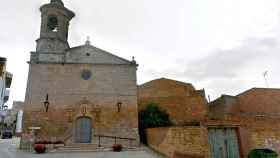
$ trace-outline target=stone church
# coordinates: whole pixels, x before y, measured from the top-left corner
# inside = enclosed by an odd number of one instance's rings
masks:
[[[51,0],[50,3],[41,6],[41,26],[40,37],[36,40],[37,44],[36,51],[32,52],[29,63],[29,70],[27,87],[25,100],[24,119],[23,118],[24,133],[28,133],[31,130],[36,130],[35,134],[38,140],[49,140],[54,141],[61,140],[68,144],[84,143],[97,144],[99,139],[104,143],[110,145],[117,140],[131,145],[131,141],[138,145],[138,125],[137,102],[137,80],[136,73],[138,65],[134,59],[130,61],[117,56],[96,47],[92,46],[88,39],[85,44],[75,47],[70,47],[68,43],[68,36],[70,21],[76,14],[65,7],[61,0]]]

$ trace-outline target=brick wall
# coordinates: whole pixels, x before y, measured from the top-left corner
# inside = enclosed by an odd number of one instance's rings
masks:
[[[189,122],[198,121],[202,120],[204,118],[206,111],[206,106],[207,102],[204,96],[204,90],[195,90],[193,86],[190,84],[163,78],[164,79],[159,79],[143,84],[138,87],[138,105],[139,110],[144,110],[147,104],[152,103],[157,103],[161,109],[165,110],[169,115],[172,122],[177,125],[184,125]]]
[[[246,115],[242,115],[238,114],[240,115],[227,115],[224,119],[214,120],[206,120],[204,123],[209,126],[226,127],[234,127],[238,128],[238,133],[240,149],[240,153],[242,157],[242,158],[246,158],[250,151],[254,149],[270,149],[280,154],[280,131],[279,133],[280,125],[280,118],[270,117],[267,116],[263,117],[254,116]]]
[[[146,130],[148,144],[155,150],[169,157],[172,157],[176,155],[184,155],[202,157],[207,157],[208,153],[208,147],[207,130],[206,128],[198,127],[172,127],[168,128],[151,128]]]
[[[253,117],[257,115],[263,115],[274,116],[279,117],[280,109],[279,102],[280,104],[280,89],[258,88],[253,88],[251,89],[246,91],[236,96],[233,96],[223,95],[219,98],[209,104],[209,112],[208,116],[210,116],[218,118],[222,118],[225,116],[223,115],[232,114],[238,114],[247,115]]]
[[[241,148],[241,153],[245,158],[252,149],[267,148],[276,151],[279,155],[280,143],[280,134],[279,130],[280,126],[280,105],[279,107],[280,99],[280,89],[260,88],[253,88],[235,96],[226,96],[224,95],[220,98],[210,103],[209,106],[208,120],[206,122],[207,125],[224,126],[233,126],[238,127],[239,131],[240,142]]]
[[[239,107],[241,113],[251,113],[255,114],[259,113],[262,114],[275,115],[279,115],[280,111],[280,105],[279,107],[280,101],[280,89],[259,88],[258,88],[254,88],[238,95]]]

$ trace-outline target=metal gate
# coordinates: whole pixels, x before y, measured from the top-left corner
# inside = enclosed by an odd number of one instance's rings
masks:
[[[91,126],[92,122],[91,124],[91,118],[87,117],[81,117],[77,119],[76,123],[75,142],[78,143],[91,143],[92,128]]]
[[[236,132],[237,132],[236,129],[232,128],[210,128],[208,131],[208,135],[211,157],[212,158],[240,158],[240,153],[237,135]]]

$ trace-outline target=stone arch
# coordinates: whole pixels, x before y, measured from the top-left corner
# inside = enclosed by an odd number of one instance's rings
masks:
[[[79,117],[90,117],[91,119],[98,120],[99,112],[100,114],[101,110],[99,106],[100,105],[96,105],[92,103],[85,98],[82,98],[84,99],[79,102],[78,102],[74,108],[74,115],[75,119]]]
[[[248,157],[249,158],[277,158],[278,154],[274,151],[273,150],[264,148],[265,149],[253,149],[249,152]]]

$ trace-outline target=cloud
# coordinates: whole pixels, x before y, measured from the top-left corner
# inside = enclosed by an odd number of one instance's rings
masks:
[[[180,59],[173,62],[175,66],[167,68],[161,71],[153,69],[146,69],[144,74],[154,76],[158,74],[163,75],[175,76],[180,77],[185,77],[195,81],[205,81],[211,79],[231,79],[240,77],[240,75],[248,70],[252,70],[252,71],[256,68],[260,68],[259,71],[264,71],[268,68],[275,69],[279,64],[278,59],[280,59],[280,46],[278,40],[275,38],[265,38],[263,39],[251,38],[244,41],[240,46],[230,49],[223,50],[219,49],[208,53],[209,55],[205,57],[189,61]]]
[[[181,59],[174,61],[173,67],[166,67],[162,70],[148,69],[144,71],[144,76],[150,76],[150,78],[156,78],[165,77],[180,80],[187,82],[192,83],[199,89],[205,88],[207,93],[213,99],[218,97],[222,94],[236,95],[245,90],[255,87],[266,87],[262,74],[265,70],[269,72],[268,78],[270,83],[270,87],[275,87],[280,86],[279,80],[280,76],[279,72],[280,64],[279,60],[280,58],[280,49],[279,40],[276,38],[264,38],[260,39],[256,38],[250,38],[243,41],[242,44],[237,47],[229,49],[213,51],[208,53],[208,56],[189,61]]]
[[[240,91],[248,87],[262,84],[262,71],[270,70],[270,82],[272,86],[280,86],[279,79],[279,38],[252,38],[245,41],[239,46],[231,49],[223,49],[212,51],[215,47],[221,48],[232,47],[236,42],[249,36],[265,36],[269,34],[276,35],[275,31],[267,32],[272,27],[279,31],[278,20],[279,5],[277,0],[266,1],[262,0],[258,1],[250,0],[244,2],[240,0],[232,0],[231,3],[220,1],[214,2],[210,0],[199,2],[195,0],[186,1],[182,0],[171,1],[154,0],[156,1],[142,0],[131,1],[125,0],[114,2],[109,0],[97,1],[83,0],[83,2],[79,1],[64,0],[65,6],[74,11],[77,15],[71,22],[69,37],[69,42],[72,47],[84,43],[86,36],[91,36],[92,44],[122,57],[129,59],[134,55],[140,65],[138,71],[138,82],[142,83],[155,78],[166,77],[192,83],[200,88],[205,88],[214,94]],[[2,31],[0,38],[0,56],[8,57],[8,70],[14,74],[14,79],[12,85],[11,100],[23,100],[28,72],[28,66],[26,62],[29,57],[29,51],[35,51],[35,40],[39,37],[40,29],[40,15],[39,8],[41,4],[49,2],[51,0],[28,0],[28,2],[20,0],[14,1],[6,1],[0,6],[1,11],[0,17],[4,23],[0,27]]]
[[[277,62],[276,60],[280,58],[280,53],[278,53],[280,50],[279,44],[277,40],[273,38],[269,38],[259,39],[252,38],[243,42],[243,44],[238,47],[226,50],[218,50],[211,53],[206,57],[189,62],[185,67],[184,74],[185,75],[197,81],[202,81],[212,79],[228,79],[237,78],[240,74],[246,70],[251,69],[258,67],[265,69],[269,65],[264,61],[269,61],[271,64]]]

